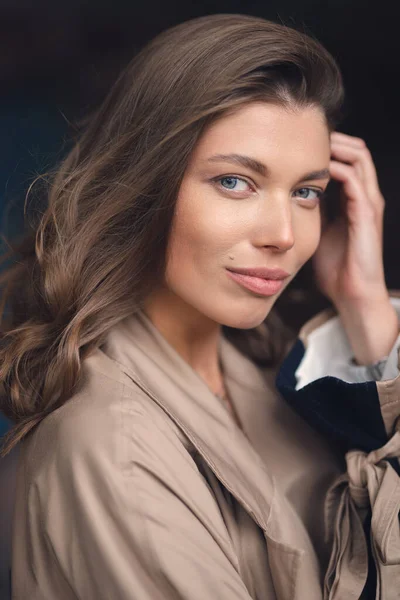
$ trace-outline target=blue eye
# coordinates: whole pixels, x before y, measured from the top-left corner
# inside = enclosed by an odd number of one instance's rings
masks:
[[[319,199],[323,196],[323,192],[320,190],[316,190],[311,188],[303,187],[305,188],[300,188],[296,191],[296,195],[300,197],[301,198],[308,200],[314,200]],[[314,194],[315,194],[315,196],[310,198],[309,194],[310,192]]]
[[[227,182],[227,186],[229,189],[233,189],[234,185],[234,182],[237,181],[237,178],[229,177],[225,177],[220,180],[222,183],[223,181]]]
[[[237,187],[237,182],[242,182],[245,186],[249,185],[247,181],[241,178],[233,176],[226,176],[219,178],[216,180],[220,182],[222,187],[227,190],[240,191],[246,191],[246,187],[241,189]],[[224,185],[223,182],[227,182],[227,185]]]

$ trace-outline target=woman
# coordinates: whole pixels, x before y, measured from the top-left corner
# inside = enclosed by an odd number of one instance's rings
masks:
[[[265,600],[395,598],[399,588],[399,433],[394,431],[399,410],[396,354],[399,319],[385,285],[382,261],[382,198],[371,158],[363,140],[334,132],[344,92],[336,62],[317,42],[289,28],[247,15],[212,15],[183,23],[157,36],[129,65],[57,174],[33,241],[21,248],[19,262],[8,275],[10,315],[1,346],[2,410],[17,423],[2,453],[21,440],[13,544],[13,598],[18,599],[261,599]],[[278,384],[286,402],[270,384],[275,348],[284,341],[266,319],[278,297],[313,253],[319,285],[336,307],[338,316],[321,315],[306,326],[279,373]],[[320,242],[322,198],[330,177],[342,183],[344,218],[326,227]]]

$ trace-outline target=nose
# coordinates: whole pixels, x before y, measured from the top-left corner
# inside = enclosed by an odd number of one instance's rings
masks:
[[[259,219],[258,226],[258,237],[257,235],[258,244],[271,249],[277,252],[285,252],[291,249],[295,244],[293,221],[293,204],[290,198],[284,194],[277,194],[272,197],[267,198],[263,206],[262,213],[258,215]]]

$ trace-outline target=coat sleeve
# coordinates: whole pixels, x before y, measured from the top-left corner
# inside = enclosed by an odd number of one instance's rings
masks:
[[[78,599],[87,600],[202,600],[206,599],[231,600],[250,600],[249,594],[238,572],[238,566],[229,536],[215,500],[190,455],[173,429],[160,416],[158,407],[144,407],[130,398],[121,413],[111,418],[107,430],[97,418],[83,418],[64,425],[59,440],[59,450],[49,463],[46,478],[38,487],[40,513],[54,564],[48,564],[48,570],[57,567]]]
[[[334,316],[315,329],[307,335],[307,349],[303,358],[296,370],[296,390],[319,378],[330,376],[335,377],[350,383],[359,383],[374,380],[387,380],[394,379],[399,373],[398,356],[400,345],[400,333],[398,336],[389,354],[374,365],[357,365],[354,360],[352,351],[344,329],[338,316]],[[391,301],[397,312],[400,320],[400,297],[391,297]]]
[[[398,339],[382,369],[381,377],[374,377],[368,369],[351,364],[351,351],[338,317],[333,317],[314,328],[294,346],[278,374],[277,387],[292,407],[331,442],[342,448],[346,470],[331,486],[327,493],[325,505],[325,536],[332,549],[331,557],[324,584],[324,600],[359,600],[367,583],[372,598],[394,600],[400,596],[400,381],[398,366]],[[400,313],[399,299],[391,300]]]

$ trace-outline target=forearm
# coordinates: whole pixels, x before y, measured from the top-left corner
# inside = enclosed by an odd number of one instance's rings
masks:
[[[388,355],[394,344],[399,333],[399,320],[395,309],[388,296],[380,300],[372,300],[361,303],[344,303],[337,305],[337,309],[353,351],[356,362],[361,365],[373,364]]]

